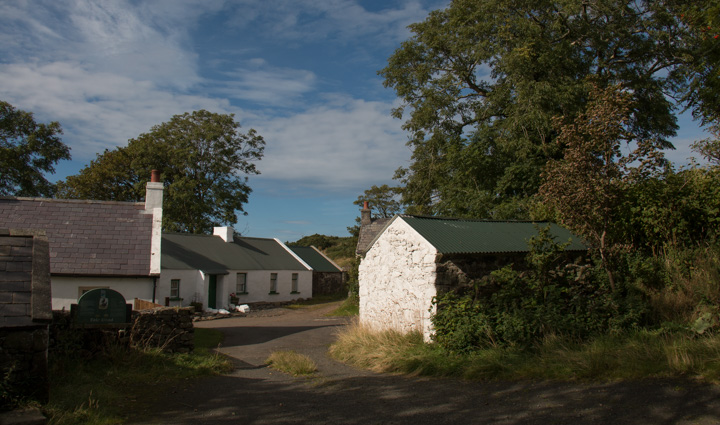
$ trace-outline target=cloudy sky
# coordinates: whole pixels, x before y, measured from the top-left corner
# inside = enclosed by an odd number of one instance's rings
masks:
[[[53,180],[75,174],[100,152],[120,145],[176,115],[200,109],[233,114],[244,130],[255,128],[267,141],[265,156],[257,165],[262,174],[249,179],[253,192],[246,209],[249,215],[241,218],[235,228],[247,236],[276,237],[290,242],[315,233],[345,237],[359,210],[352,202],[370,185],[392,184],[393,170],[408,165],[407,135],[401,130],[401,121],[391,118],[389,112],[398,103],[391,89],[384,89],[377,71],[385,66],[388,57],[410,34],[407,25],[424,19],[430,10],[446,7],[450,0],[182,0],[129,1],[59,0],[40,1],[6,0],[0,3],[0,98],[18,108],[34,112],[39,122],[59,121],[64,129],[63,141],[72,149],[73,160],[60,163]],[[703,134],[686,116],[671,159],[683,163],[690,154],[689,143]]]

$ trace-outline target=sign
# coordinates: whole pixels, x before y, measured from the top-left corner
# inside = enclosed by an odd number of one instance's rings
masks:
[[[77,305],[73,305],[75,324],[90,325],[123,325],[130,322],[131,309],[131,305],[127,304],[124,297],[118,292],[114,290],[105,288],[97,288],[84,293],[78,300]]]

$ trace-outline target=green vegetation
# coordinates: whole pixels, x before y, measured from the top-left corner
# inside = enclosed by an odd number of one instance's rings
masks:
[[[164,186],[163,205],[163,231],[203,233],[211,232],[213,227],[226,224],[232,225],[237,222],[237,212],[244,212],[243,205],[247,203],[251,189],[247,183],[247,176],[259,173],[254,163],[263,157],[265,142],[252,128],[247,133],[239,132],[240,125],[234,119],[234,114],[220,114],[200,110],[173,116],[169,121],[153,127],[150,131],[130,140],[127,146],[105,151],[77,174],[58,184],[58,197],[65,198],[122,201],[140,201],[144,199],[146,182],[150,180],[151,169],[160,170]]]
[[[312,359],[305,355],[297,353],[293,351],[276,351],[271,353],[265,363],[274,369],[296,376],[304,376],[311,375],[317,371],[317,366]]]
[[[232,363],[226,358],[209,350],[221,342],[222,334],[217,330],[195,329],[195,352],[187,354],[166,354],[157,349],[135,349],[117,346],[108,347],[105,351],[92,356],[72,351],[50,355],[50,403],[43,407],[52,424],[120,424],[128,411],[151,410],[147,395],[161,391],[176,381],[232,371]]]
[[[0,171],[0,196],[52,196],[55,187],[47,179],[44,173],[54,173],[57,161],[71,159],[70,150],[61,140],[62,128],[58,122],[52,122],[45,124],[36,122],[32,113],[17,109],[7,102],[0,101]]]
[[[317,234],[313,234],[302,238],[294,242],[287,242],[288,245],[299,246],[314,246],[320,250],[342,268],[345,268],[352,260],[355,256],[355,251],[357,243],[356,237],[347,237],[329,236]]]
[[[531,379],[570,380],[591,380],[595,381],[668,377],[690,377],[710,382],[720,382],[720,336],[699,337],[695,334],[684,332],[648,331],[644,330],[602,335],[585,342],[549,335],[529,348],[507,347],[489,347],[468,353],[447,352],[440,345],[423,343],[420,333],[402,334],[391,331],[377,332],[355,324],[346,330],[330,348],[331,355],[338,360],[360,367],[383,373],[398,373],[426,376],[442,376],[476,380],[508,380]]]
[[[359,313],[359,306],[357,297],[352,296],[345,299],[339,307],[328,315],[333,316],[357,316]]]

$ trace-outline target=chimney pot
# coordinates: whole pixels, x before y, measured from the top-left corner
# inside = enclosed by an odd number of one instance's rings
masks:
[[[160,182],[160,171],[155,169],[154,168],[151,172],[151,182]]]
[[[371,210],[369,207],[368,201],[364,201],[363,205],[363,209],[361,211],[361,226],[365,225],[369,225],[372,223],[371,214]]]

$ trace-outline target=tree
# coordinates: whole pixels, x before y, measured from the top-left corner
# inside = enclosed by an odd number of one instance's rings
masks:
[[[374,185],[369,189],[365,190],[363,194],[359,196],[357,200],[353,202],[355,205],[362,206],[366,200],[372,209],[372,218],[389,218],[402,212],[404,208],[400,200],[401,189],[397,187],[391,187],[386,184],[379,186]]]
[[[539,192],[543,202],[555,210],[561,223],[584,238],[599,252],[603,265],[607,271],[611,287],[615,289],[612,260],[617,249],[624,243],[622,227],[623,220],[619,220],[623,196],[628,187],[658,175],[667,164],[661,151],[662,141],[656,138],[639,138],[630,126],[631,95],[616,86],[602,90],[596,89],[590,95],[587,110],[572,121],[563,123],[561,119],[555,119],[559,134],[555,142],[565,146],[563,159],[549,161],[542,176],[544,180]],[[624,143],[633,150],[625,156],[621,148]]]
[[[163,212],[163,228],[167,231],[202,233],[210,232],[213,226],[237,223],[237,211],[242,212],[251,190],[247,183],[249,174],[260,174],[253,162],[262,159],[265,142],[252,128],[246,134],[238,131],[240,125],[234,121],[234,114],[219,114],[201,110],[173,116],[170,121],[153,127],[150,132],[130,140],[127,146],[105,151],[79,173],[60,183],[58,197],[128,201],[141,201],[145,194],[145,182],[149,181],[151,169],[160,169],[165,189]]]
[[[540,173],[548,160],[562,158],[564,146],[553,142],[557,134],[552,117],[563,116],[571,120],[585,110],[591,88],[618,85],[633,96],[626,127],[642,139],[656,139],[665,148],[672,147],[668,140],[677,130],[674,106],[669,97],[683,98],[704,78],[692,65],[695,55],[707,52],[680,17],[695,4],[689,0],[641,0],[637,1],[571,0],[560,2],[545,0],[454,0],[447,9],[432,12],[425,21],[411,25],[412,35],[389,59],[387,67],[380,71],[386,86],[394,89],[404,103],[393,112],[396,117],[408,116],[403,126],[410,134],[409,144],[413,150],[411,166],[398,170],[396,177],[404,184],[403,201],[424,213],[495,218],[525,217],[527,199],[536,193],[541,182]],[[697,110],[711,96],[706,96],[692,105]]]
[[[61,160],[67,160],[71,159],[69,147],[62,143],[60,137],[62,130],[59,122],[52,122],[45,124],[36,122],[32,113],[16,109],[7,102],[0,101],[0,195],[29,196],[41,196],[50,197],[53,193],[53,186],[42,173],[55,173],[54,165]]]

